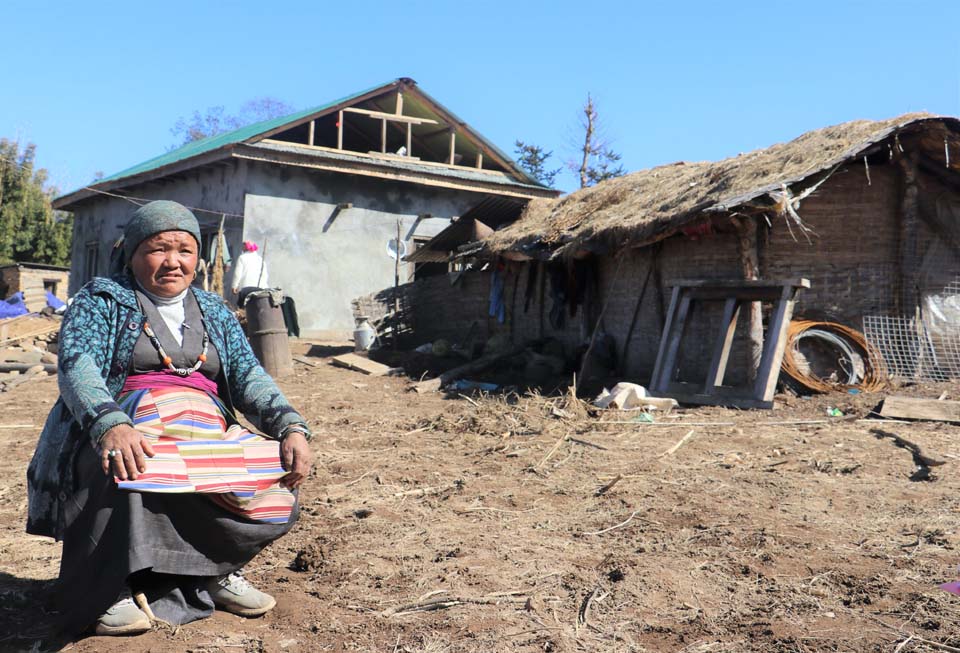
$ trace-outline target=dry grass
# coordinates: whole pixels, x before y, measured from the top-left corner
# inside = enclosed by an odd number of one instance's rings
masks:
[[[486,252],[497,254],[512,251],[553,249],[557,255],[570,254],[584,248],[596,251],[610,251],[626,245],[639,246],[664,238],[685,225],[703,218],[705,212],[734,210],[760,198],[774,210],[785,199],[774,197],[782,187],[831,170],[843,162],[858,158],[878,142],[915,131],[929,130],[939,133],[939,157],[943,155],[942,138],[960,125],[959,120],[915,112],[884,121],[854,121],[809,132],[791,141],[716,162],[680,162],[632,173],[554,200],[538,199],[531,202],[519,220],[484,241]]]
[[[870,433],[874,424],[854,421],[867,413],[877,397],[837,395],[806,401],[791,399],[778,411],[739,412],[712,408],[679,411],[649,427],[616,412],[599,415],[571,396],[473,396],[474,404],[460,398],[409,393],[399,378],[370,379],[342,369],[302,367],[282,385],[316,428],[317,467],[303,488],[301,520],[293,531],[253,560],[247,577],[278,597],[278,608],[259,621],[223,615],[175,629],[160,629],[131,641],[89,637],[72,645],[73,652],[173,651],[372,651],[419,653],[587,651],[787,652],[804,651],[890,651],[913,636],[900,653],[931,650],[921,639],[960,647],[960,603],[935,587],[956,575],[960,498],[953,468],[960,455],[953,428],[930,424],[884,426],[923,447],[924,453],[950,460],[926,482],[911,482],[911,454]],[[1,613],[12,632],[0,633],[0,651],[30,628],[42,629],[47,616],[36,608],[51,589],[43,580],[56,575],[57,547],[22,534],[23,468],[28,457],[30,432],[0,433],[0,526],[0,595],[8,599]],[[0,404],[39,420],[57,390],[51,378],[19,398],[3,395]],[[826,404],[839,405],[850,418],[824,420]],[[670,454],[665,454],[693,428],[697,434]]]

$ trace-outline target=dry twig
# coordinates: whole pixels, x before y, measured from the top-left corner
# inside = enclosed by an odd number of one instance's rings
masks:
[[[671,455],[677,451],[681,447],[691,439],[695,433],[695,430],[690,430],[683,438],[676,443],[669,449],[660,455],[663,456]]]
[[[591,536],[600,535],[620,528],[625,526],[637,515],[639,511],[634,511],[626,520],[618,524],[608,528],[599,531],[591,532],[581,532],[580,535]]]
[[[502,603],[527,603],[527,596],[514,596],[509,593],[491,595],[483,597],[453,597],[437,598],[408,604],[388,609],[380,614],[385,617],[403,616],[414,613],[441,610],[463,605],[473,604],[478,605],[496,605]]]
[[[600,496],[607,492],[623,478],[623,474],[619,474],[609,482],[601,487],[595,492],[595,496]]]
[[[420,497],[437,494],[450,490],[459,489],[463,487],[464,483],[463,479],[458,479],[451,484],[447,485],[422,488],[398,492],[392,495],[393,498],[411,497]]]

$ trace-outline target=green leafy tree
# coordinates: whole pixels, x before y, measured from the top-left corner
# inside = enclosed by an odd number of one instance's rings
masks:
[[[52,200],[58,192],[55,188],[47,186],[48,174],[46,169],[35,169],[36,146],[30,143],[21,149],[20,142],[0,138],[0,262],[30,262],[63,265],[69,264],[70,245],[72,233],[72,218],[67,214],[52,209]]]
[[[198,140],[237,129],[243,126],[293,113],[293,108],[284,102],[270,97],[261,97],[244,102],[237,114],[228,114],[224,106],[209,107],[204,112],[194,111],[189,117],[180,117],[171,129],[171,133],[177,140],[176,147]]]
[[[553,187],[557,175],[561,172],[562,168],[553,169],[548,167],[547,162],[554,153],[539,146],[527,143],[521,140],[516,140],[514,150],[517,162],[528,174],[540,183],[549,187]]]

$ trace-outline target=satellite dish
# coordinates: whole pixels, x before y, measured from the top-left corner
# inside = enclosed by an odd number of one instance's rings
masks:
[[[386,251],[388,256],[394,259],[402,259],[407,253],[407,247],[405,241],[397,241],[397,239],[391,239],[387,242]]]

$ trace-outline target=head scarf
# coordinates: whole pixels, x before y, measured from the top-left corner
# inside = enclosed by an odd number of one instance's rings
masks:
[[[249,252],[255,252],[259,249],[256,243],[252,241],[243,241],[244,251]]]
[[[146,239],[158,233],[169,231],[184,231],[190,233],[196,240],[199,248],[201,240],[200,228],[197,219],[190,210],[176,202],[167,200],[151,201],[134,212],[124,231],[123,249],[125,262],[129,262],[140,243]]]

